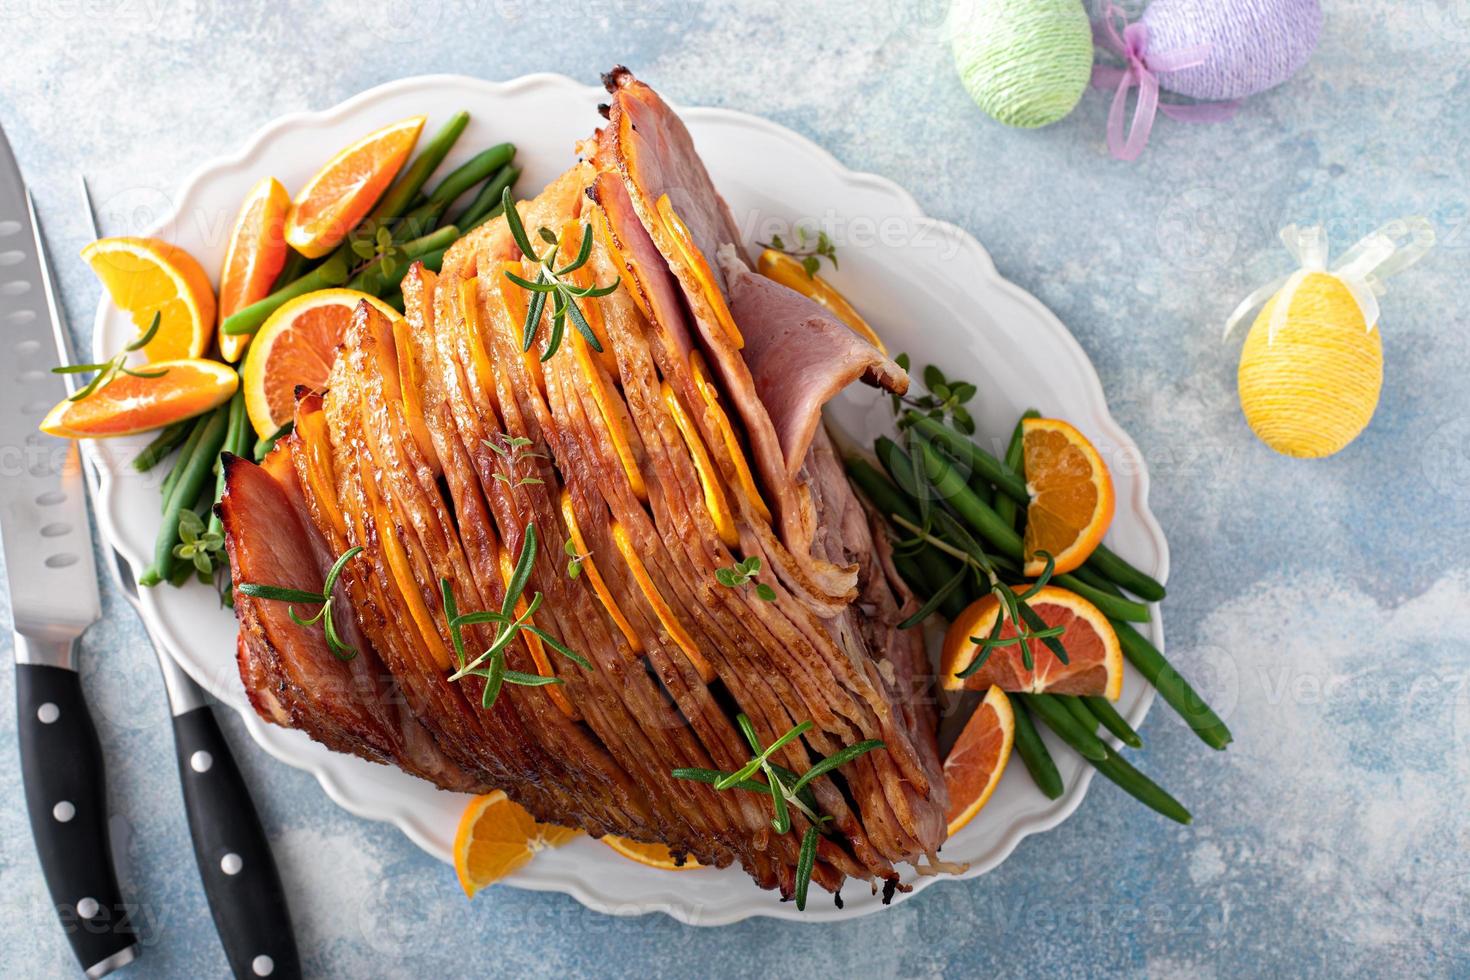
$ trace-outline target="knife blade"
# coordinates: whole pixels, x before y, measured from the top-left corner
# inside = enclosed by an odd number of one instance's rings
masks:
[[[41,434],[37,426],[51,406],[66,396],[65,380],[48,370],[56,364],[51,342],[55,300],[46,288],[33,206],[5,135],[0,128],[0,344],[13,376],[0,386],[0,536],[13,615],[19,739],[23,781],[33,836],[54,906],[86,976],[101,977],[138,957],[136,934],[116,880],[107,824],[104,762],[100,745],[76,672],[75,645],[84,630],[101,615],[79,450],[73,442]]]

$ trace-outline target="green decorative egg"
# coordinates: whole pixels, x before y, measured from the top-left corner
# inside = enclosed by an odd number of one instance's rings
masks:
[[[1021,128],[1037,128],[1063,119],[1077,105],[1090,80],[1093,62],[1093,42],[1090,22],[1081,0],[956,0],[951,12],[950,35],[957,70],[966,89],[981,109],[1003,124]]]

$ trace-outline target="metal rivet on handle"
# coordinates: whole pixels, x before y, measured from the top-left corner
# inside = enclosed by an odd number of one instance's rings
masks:
[[[78,914],[83,918],[90,919],[96,916],[100,911],[100,905],[93,897],[85,897],[78,901],[76,908]]]
[[[253,972],[256,976],[263,977],[270,976],[274,970],[274,963],[272,958],[267,955],[258,955],[252,961],[251,967]]]
[[[52,811],[54,819],[60,823],[66,823],[72,820],[75,815],[75,806],[69,801],[64,800],[55,804]]]
[[[59,707],[55,704],[51,702],[47,702],[38,707],[37,714],[38,720],[43,724],[50,725],[57,721],[60,715]]]
[[[227,854],[221,859],[220,866],[222,871],[226,874],[232,876],[239,873],[243,867],[243,859],[237,854],[232,852]]]
[[[193,753],[190,758],[190,767],[197,773],[205,773],[211,769],[213,762],[212,756],[208,751],[200,750]]]

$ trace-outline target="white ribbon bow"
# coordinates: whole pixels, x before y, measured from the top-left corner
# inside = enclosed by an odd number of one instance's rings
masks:
[[[1329,247],[1325,231],[1321,225],[1302,227],[1292,224],[1280,230],[1280,238],[1299,264],[1299,270],[1256,289],[1236,308],[1227,321],[1224,334],[1227,339],[1237,326],[1279,292],[1281,297],[1274,307],[1268,330],[1268,344],[1285,323],[1296,291],[1311,273],[1324,273],[1336,277],[1354,298],[1369,332],[1376,326],[1380,312],[1378,299],[1386,290],[1385,280],[1416,263],[1434,247],[1436,239],[1434,229],[1426,218],[1415,216],[1389,222],[1359,241],[1328,270]]]

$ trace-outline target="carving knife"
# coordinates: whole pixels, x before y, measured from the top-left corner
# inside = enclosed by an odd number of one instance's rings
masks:
[[[103,755],[76,670],[76,644],[84,630],[101,615],[80,455],[74,442],[41,434],[37,427],[47,411],[68,394],[65,380],[49,370],[56,364],[42,250],[30,199],[4,133],[0,130],[0,346],[8,375],[0,384],[0,535],[13,616],[18,728],[22,776],[33,835],[53,904],[85,974],[96,979],[136,959],[140,948],[117,882],[108,835]]]

